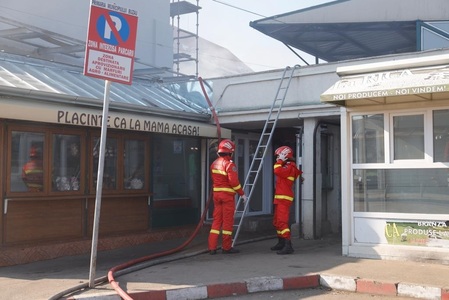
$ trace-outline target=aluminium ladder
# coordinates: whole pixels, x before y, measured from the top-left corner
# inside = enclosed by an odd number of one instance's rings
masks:
[[[296,69],[301,66],[296,65],[292,68],[287,66],[284,71],[276,93],[276,95],[271,107],[257,146],[244,183],[243,188],[247,197],[247,201],[243,201],[242,197],[239,197],[236,205],[235,216],[235,222],[234,226],[236,229],[232,244],[232,247],[234,247],[242,225],[244,217],[248,209],[254,187],[256,183],[266,155],[269,144],[270,145],[273,134],[286,97],[287,92]],[[242,203],[243,202],[243,210],[238,210]]]

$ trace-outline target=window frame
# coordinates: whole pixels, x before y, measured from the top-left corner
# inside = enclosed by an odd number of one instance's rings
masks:
[[[48,195],[48,186],[50,178],[49,169],[49,151],[47,150],[49,146],[48,137],[48,127],[42,126],[43,127],[38,127],[30,125],[14,124],[8,124],[6,135],[7,149],[6,178],[6,191],[5,189],[6,196],[41,196]],[[12,191],[11,189],[12,179],[11,175],[12,175],[12,132],[21,132],[37,134],[42,134],[43,136],[42,152],[43,182],[43,191]]]
[[[358,174],[363,174],[367,170],[411,169],[442,169],[449,168],[449,162],[435,162],[433,157],[434,153],[433,133],[434,127],[433,112],[440,110],[448,110],[448,106],[433,106],[435,107],[401,110],[387,110],[382,111],[376,110],[357,111],[349,112],[349,149],[351,149],[349,158],[351,182],[350,180],[351,210],[354,217],[371,216],[388,216],[401,214],[410,216],[419,217],[427,213],[419,214],[407,212],[400,213],[394,212],[370,211],[355,211],[354,203],[355,199],[355,190],[358,179],[356,175],[357,171],[363,171]],[[382,163],[354,163],[353,156],[353,116],[374,115],[377,114],[384,114],[384,133],[385,161]],[[394,144],[393,140],[394,136],[393,127],[393,117],[397,116],[416,115],[421,113],[424,117],[424,159],[418,159],[394,160],[393,151]],[[432,214],[432,217],[437,217],[437,215]]]
[[[433,127],[428,125],[433,123],[433,119],[431,115],[430,117],[428,111],[420,110],[405,112],[396,112],[392,113],[386,112],[383,114],[387,116],[389,120],[387,132],[389,132],[388,147],[388,155],[390,159],[385,162],[396,165],[412,165],[419,164],[428,163],[432,162],[433,152],[433,144],[431,139],[430,142],[428,138],[431,134],[433,137]],[[395,146],[394,135],[395,137],[394,118],[396,117],[417,116],[422,114],[423,118],[423,129],[424,157],[419,159],[395,159]]]
[[[99,141],[98,146],[99,148],[101,144],[101,134],[94,133],[89,137],[89,141],[87,150],[89,154],[89,164],[88,173],[89,181],[89,188],[90,194],[95,194],[97,186],[96,182],[96,178],[98,170],[94,173],[94,166],[95,158],[93,154],[95,142],[94,142],[96,138]],[[107,145],[107,139],[115,139],[117,143],[116,146],[117,151],[116,156],[116,164],[115,179],[116,181],[114,189],[104,189],[104,183],[103,181],[102,188],[102,193],[107,194],[116,194],[120,193],[120,187],[119,189],[120,181],[118,180],[120,171],[119,165],[120,165],[119,161],[120,157],[119,151],[120,147],[120,139],[118,134],[110,133],[108,132],[106,139],[106,143],[105,148]],[[99,149],[98,151],[98,158],[99,156]],[[103,171],[103,177],[104,175],[104,169]]]
[[[49,140],[49,167],[52,173],[53,171],[53,161],[54,155],[53,151],[54,135],[68,135],[79,136],[80,140],[79,150],[80,152],[80,167],[79,186],[79,190],[61,191],[53,191],[52,186],[52,174],[50,174],[48,185],[49,190],[49,194],[59,195],[76,194],[84,194],[86,183],[86,138],[87,134],[84,130],[80,130],[68,128],[60,129],[51,128],[48,130]]]
[[[149,143],[150,139],[147,137],[143,137],[136,134],[132,134],[121,137],[122,141],[122,149],[123,153],[120,155],[121,163],[118,165],[123,167],[119,170],[120,181],[121,185],[121,190],[127,193],[136,193],[136,194],[145,192],[146,193],[149,191],[151,178],[150,173],[151,162],[150,157],[150,150]],[[143,174],[144,180],[142,189],[127,189],[125,186],[125,161],[124,154],[126,143],[126,141],[131,141],[129,140],[134,140],[138,141],[143,142],[144,150],[143,161],[144,159],[143,165],[144,163]]]
[[[138,194],[147,194],[150,188],[150,156],[150,151],[149,144],[151,137],[141,135],[128,132],[125,134],[122,132],[116,132],[108,129],[107,139],[114,139],[117,141],[116,166],[117,167],[116,174],[116,187],[113,189],[105,189],[103,185],[102,193],[110,195],[127,193]],[[125,178],[124,161],[125,141],[127,140],[138,140],[144,142],[144,187],[141,189],[126,189],[124,181]],[[88,139],[88,144],[87,148],[88,154],[88,168],[87,173],[89,177],[88,188],[91,195],[96,193],[96,186],[95,182],[96,174],[94,174],[94,157],[92,154],[95,138],[101,139],[101,134],[98,132],[94,132]]]

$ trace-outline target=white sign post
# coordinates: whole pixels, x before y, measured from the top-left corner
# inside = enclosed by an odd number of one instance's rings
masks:
[[[104,97],[102,120],[101,134],[99,154],[99,158],[97,175],[96,196],[95,208],[92,235],[91,255],[89,277],[89,287],[93,288],[95,285],[95,280],[96,266],[97,256],[98,236],[101,205],[104,166],[105,148],[107,133],[108,112],[109,106],[109,99],[110,81],[106,80],[105,82]]]
[[[89,287],[95,287],[95,275],[97,256],[98,235],[101,205],[105,150],[108,122],[109,101],[110,81],[128,84],[132,84],[132,77],[137,29],[137,11],[124,7],[108,3],[102,1],[92,0],[90,10],[84,69],[84,75],[104,79],[105,83],[100,145],[97,179],[95,209],[92,236],[91,259],[89,277]]]

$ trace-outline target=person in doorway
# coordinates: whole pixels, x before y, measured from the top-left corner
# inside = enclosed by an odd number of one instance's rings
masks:
[[[274,209],[273,224],[277,232],[278,243],[270,249],[281,255],[294,253],[291,241],[291,235],[289,223],[290,208],[294,200],[293,187],[296,179],[301,176],[302,172],[297,167],[294,161],[292,148],[286,146],[282,146],[275,150],[276,160],[274,167],[274,174],[276,178],[275,183]]]
[[[246,201],[246,197],[238,178],[237,168],[231,159],[235,150],[235,145],[232,141],[225,139],[219,143],[217,154],[218,158],[210,165],[211,176],[213,183],[213,199],[214,203],[213,220],[208,240],[208,249],[210,254],[213,255],[217,253],[218,238],[221,230],[222,238],[222,253],[227,254],[233,254],[240,251],[232,247],[232,235],[234,222],[235,204],[235,194],[242,196],[243,200]]]
[[[33,191],[35,192],[43,190],[43,166],[42,157],[40,152],[38,148],[34,146],[31,146],[29,155],[30,159],[23,167],[22,170],[22,180],[26,185],[29,191]]]

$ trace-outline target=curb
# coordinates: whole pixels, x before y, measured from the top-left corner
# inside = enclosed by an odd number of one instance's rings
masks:
[[[156,290],[141,292],[130,293],[129,296],[136,300],[152,299],[153,300],[166,300],[209,299],[242,295],[260,292],[286,290],[314,288],[321,286],[336,290],[341,290],[358,293],[364,293],[388,296],[401,296],[433,300],[449,300],[449,288],[443,288],[414,284],[391,282],[382,282],[374,280],[341,276],[321,274],[308,275],[282,278],[273,276],[267,277],[259,277],[247,279],[243,282],[223,283],[195,286],[184,288],[168,290]],[[67,300],[120,300],[121,298],[115,294],[94,294],[87,296],[80,295],[67,298]]]

